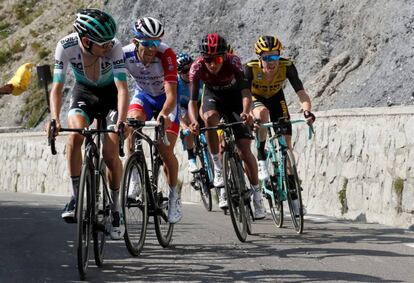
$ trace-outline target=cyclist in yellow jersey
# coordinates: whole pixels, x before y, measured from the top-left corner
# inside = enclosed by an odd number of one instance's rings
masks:
[[[314,122],[315,117],[311,112],[311,102],[309,97],[304,89],[295,66],[291,60],[280,57],[280,53],[282,49],[282,43],[274,36],[261,36],[255,44],[255,49],[258,59],[252,60],[245,65],[245,73],[250,85],[253,98],[253,105],[252,110],[254,117],[264,123],[269,122],[269,116],[271,121],[276,121],[281,117],[289,119],[290,117],[283,90],[287,78],[296,92],[302,105],[306,121],[310,124]],[[258,149],[259,177],[260,180],[265,180],[269,178],[265,159],[266,157],[264,148],[266,140],[266,130],[262,128],[259,132],[259,137],[260,145]],[[291,142],[292,128],[290,124],[285,137],[288,147],[292,150],[292,140]]]

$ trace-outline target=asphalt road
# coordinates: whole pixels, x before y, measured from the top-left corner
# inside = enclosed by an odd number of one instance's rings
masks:
[[[226,282],[234,281],[266,282],[414,282],[414,232],[373,224],[357,223],[313,215],[306,215],[304,235],[296,235],[290,222],[286,221],[285,228],[275,228],[269,214],[266,220],[257,221],[254,225],[254,235],[249,236],[245,243],[239,242],[232,229],[230,218],[214,207],[215,211],[207,213],[200,204],[184,204],[184,220],[175,226],[174,239],[170,247],[164,249],[157,244],[152,223],[149,226],[149,233],[143,253],[137,259],[130,256],[123,241],[108,241],[105,253],[105,262],[103,267],[97,269],[92,258],[88,271],[87,280],[93,282]],[[67,198],[63,197],[10,193],[0,193],[0,249],[1,253],[0,274],[0,282],[74,282],[79,280],[76,265],[76,253],[74,248],[75,226],[63,222],[60,218],[60,213]]]

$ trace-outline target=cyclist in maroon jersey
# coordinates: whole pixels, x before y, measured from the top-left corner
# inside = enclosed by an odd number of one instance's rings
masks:
[[[190,69],[190,92],[189,113],[191,121],[190,130],[197,135],[199,129],[197,104],[199,85],[202,80],[205,85],[205,90],[202,102],[202,107],[203,119],[207,127],[215,127],[223,116],[230,122],[236,121],[236,117],[232,116],[234,112],[239,114],[241,119],[245,120],[248,124],[252,122],[251,111],[252,98],[249,85],[244,75],[240,58],[234,55],[227,53],[227,44],[225,39],[217,34],[209,34],[203,38],[199,47],[202,55],[195,60]],[[255,218],[260,219],[264,218],[266,213],[263,203],[262,193],[258,184],[258,170],[255,158],[251,151],[251,136],[246,126],[233,127],[237,146],[240,156],[244,162],[249,181],[253,188],[253,201],[255,209]],[[215,169],[214,186],[221,187],[219,199],[219,206],[223,208],[227,207],[227,201],[224,188],[224,184],[222,170],[222,161],[219,155],[219,147],[217,131],[209,131],[207,134],[207,139],[213,159]]]

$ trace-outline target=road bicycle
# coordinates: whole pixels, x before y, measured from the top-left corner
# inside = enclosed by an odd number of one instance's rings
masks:
[[[214,178],[214,173],[212,159],[208,149],[207,144],[206,138],[204,132],[204,128],[202,128],[199,135],[194,135],[194,146],[197,163],[199,170],[193,173],[192,174],[192,179],[190,183],[195,190],[200,192],[200,196],[204,206],[207,211],[212,211],[212,196],[211,189],[214,188],[213,182]],[[183,143],[184,151],[187,147],[184,138],[190,134],[189,128],[188,129],[180,131],[180,137]]]
[[[224,139],[223,164],[224,181],[228,204],[228,208],[233,226],[237,237],[243,243],[246,239],[248,234],[252,233],[251,223],[254,219],[250,201],[251,191],[246,184],[244,171],[241,158],[240,157],[236,150],[236,144],[233,129],[234,126],[239,126],[245,123],[244,121],[236,121],[238,122],[226,123],[219,123],[217,126],[204,128],[205,131],[210,130],[222,130]]]
[[[106,236],[110,234],[111,220],[110,206],[113,202],[107,183],[106,174],[106,168],[101,156],[101,134],[114,133],[119,133],[119,156],[124,156],[123,145],[124,141],[123,124],[121,124],[118,131],[103,129],[103,118],[98,118],[96,129],[92,128],[60,128],[59,132],[75,132],[85,136],[85,148],[83,158],[83,163],[81,169],[80,182],[75,211],[77,227],[76,245],[77,255],[77,265],[81,281],[85,279],[89,261],[89,252],[91,241],[93,242],[94,258],[97,266],[102,266]],[[57,154],[55,146],[55,138],[57,134],[56,121],[51,120],[48,142],[53,155]]]
[[[125,168],[121,184],[121,201],[125,224],[125,230],[124,239],[129,252],[134,256],[138,256],[143,248],[145,241],[149,216],[153,216],[156,235],[159,243],[162,247],[166,247],[170,244],[172,237],[174,224],[168,223],[168,197],[169,187],[164,172],[164,165],[158,150],[158,143],[161,139],[164,144],[170,145],[164,129],[164,120],[160,117],[159,122],[155,121],[141,121],[134,119],[127,119],[127,124],[133,129],[132,138],[134,147],[133,152],[128,158],[125,164]],[[148,135],[143,132],[144,127],[155,127],[155,138],[151,139]],[[145,141],[149,148],[150,167],[148,167],[145,154],[143,148],[143,141]],[[131,191],[135,191],[134,195],[131,198]]]
[[[255,123],[268,130],[268,148],[266,156],[270,179],[261,182],[261,185],[268,201],[272,217],[275,225],[279,228],[283,226],[284,217],[283,206],[283,202],[287,201],[293,224],[296,231],[299,234],[303,233],[304,221],[303,205],[301,191],[302,191],[301,182],[298,176],[295,160],[293,153],[288,147],[284,135],[286,132],[288,125],[296,123],[307,122],[304,120],[293,120],[289,121],[284,118],[280,118],[277,122],[272,122],[260,124],[257,120]],[[309,138],[311,138],[313,130],[312,126],[309,126]],[[256,132],[256,144],[258,147],[258,136]],[[273,129],[273,135],[271,129]]]

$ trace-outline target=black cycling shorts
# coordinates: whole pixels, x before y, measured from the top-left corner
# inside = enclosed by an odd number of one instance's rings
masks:
[[[104,87],[96,87],[84,85],[76,81],[70,102],[70,108],[68,113],[68,117],[74,115],[80,115],[84,117],[89,125],[92,124],[93,120],[99,118],[106,118],[105,120],[107,128],[112,128],[116,123],[118,118],[117,105],[117,89],[115,83],[109,85]]]
[[[220,117],[224,117],[227,123],[235,122],[240,120],[240,114],[243,110],[241,90],[237,89],[223,90],[216,90],[214,91],[206,87],[205,90],[202,103],[202,110],[204,114],[208,111],[215,110],[219,113]],[[246,125],[238,125],[233,127],[233,132],[236,140],[245,138],[252,139],[252,135]],[[235,118],[234,112],[237,116]]]
[[[283,95],[275,95],[267,99],[263,97],[259,96],[253,96],[253,109],[261,106],[265,106],[268,110],[270,115],[270,120],[274,122],[278,121],[282,117],[290,120],[290,116],[287,105],[286,101]],[[292,135],[292,125],[289,123],[286,127],[285,135]]]

